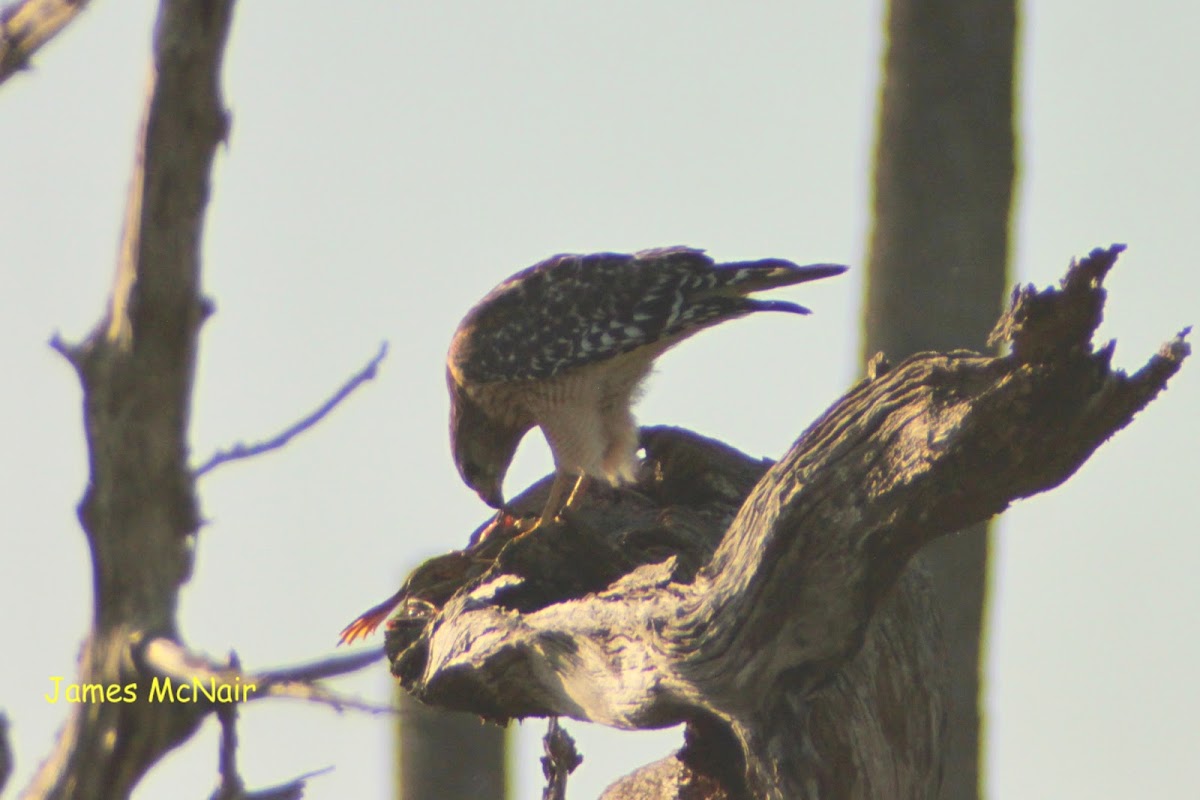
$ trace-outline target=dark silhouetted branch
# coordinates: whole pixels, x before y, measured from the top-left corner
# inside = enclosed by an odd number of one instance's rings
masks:
[[[387,355],[388,345],[384,342],[375,356],[361,369],[356,373],[316,410],[270,439],[250,445],[239,443],[226,450],[220,450],[193,471],[196,478],[200,477],[222,464],[263,454],[283,447],[299,434],[311,428],[319,422],[361,385],[375,377],[380,364]]]
[[[211,800],[241,800],[244,796],[244,783],[237,768],[237,751],[238,743],[236,727],[237,719],[237,704],[231,703],[219,705],[215,710],[221,726],[221,735],[219,751],[219,765],[220,783]],[[239,669],[235,654],[230,654],[231,667]]]

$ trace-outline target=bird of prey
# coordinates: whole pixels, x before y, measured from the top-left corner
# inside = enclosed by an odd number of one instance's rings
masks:
[[[802,266],[780,259],[717,264],[700,249],[671,247],[626,254],[556,255],[504,280],[467,313],[454,334],[446,361],[450,401],[450,434],[454,461],[464,481],[490,506],[503,508],[502,483],[520,440],[534,425],[541,428],[553,454],[556,477],[537,525],[549,522],[575,503],[589,478],[617,485],[636,479],[638,434],[631,407],[656,358],[681,341],[713,325],[762,310],[809,314],[807,308],[787,301],[753,299],[748,294],[841,274],[847,267],[828,264]]]

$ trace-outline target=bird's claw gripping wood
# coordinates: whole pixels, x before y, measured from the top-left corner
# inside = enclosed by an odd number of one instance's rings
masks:
[[[541,512],[536,518],[531,516],[512,516],[503,511],[499,512],[496,526],[488,526],[489,531],[500,528],[507,522],[516,532],[515,538],[522,538],[548,525],[564,521],[566,513],[577,507],[585,492],[589,481],[586,475],[579,475],[556,473],[548,495]]]
[[[576,475],[567,473],[556,473],[548,498],[535,527],[558,521],[563,513],[577,505],[587,488],[588,478],[585,474]]]

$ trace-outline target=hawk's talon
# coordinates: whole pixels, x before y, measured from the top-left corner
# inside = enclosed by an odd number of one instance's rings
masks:
[[[543,525],[543,519],[528,516],[517,519],[512,526],[515,533],[513,539],[521,538],[530,534],[539,528]]]

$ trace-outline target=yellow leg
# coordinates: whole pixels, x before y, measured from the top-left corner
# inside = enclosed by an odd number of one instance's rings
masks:
[[[557,473],[542,512],[534,528],[555,521],[563,511],[572,506],[582,494],[586,481],[586,476],[567,473]]]
[[[564,511],[573,507],[582,497],[587,488],[588,478],[586,474],[580,474],[566,502],[560,510],[559,514]]]

